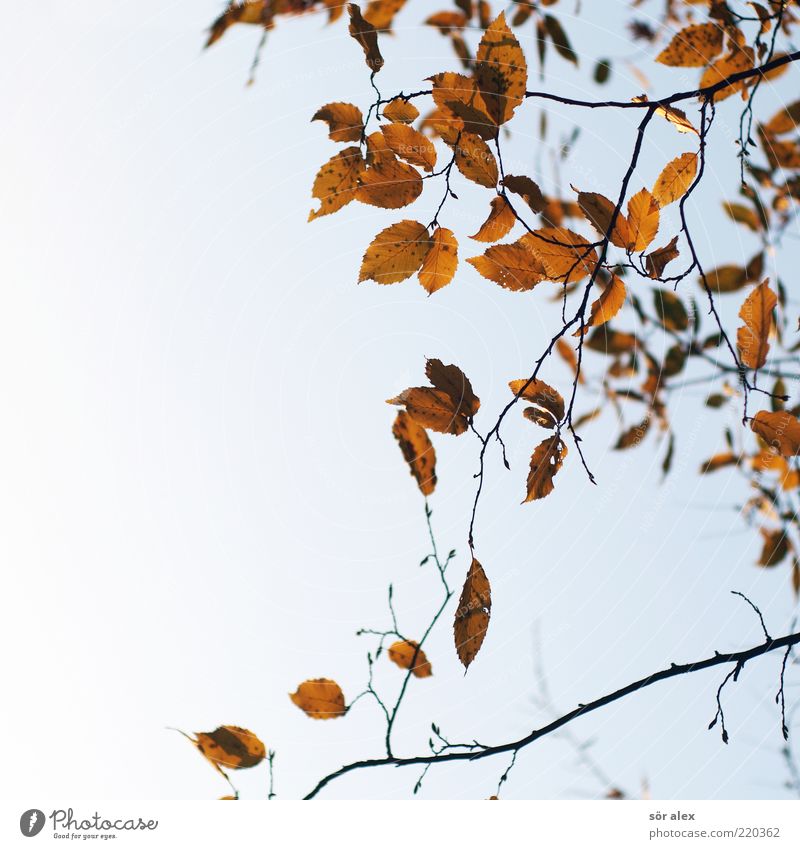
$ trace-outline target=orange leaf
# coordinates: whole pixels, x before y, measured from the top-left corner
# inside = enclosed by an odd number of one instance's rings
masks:
[[[360,141],[363,129],[363,116],[361,110],[353,104],[341,102],[333,102],[322,107],[312,116],[312,121],[323,120],[329,125],[329,138],[336,142]]]
[[[432,676],[432,667],[425,654],[417,642],[411,640],[397,641],[388,648],[388,656],[399,668],[409,669],[415,677],[424,678]]]
[[[656,236],[659,225],[659,204],[648,190],[644,187],[628,201],[628,221],[630,232],[629,237],[628,250],[636,252],[645,250]]]
[[[608,235],[612,244],[625,248],[630,242],[629,226],[625,215],[619,210],[616,217],[613,230],[609,233],[611,222],[616,206],[612,201],[601,194],[586,192],[578,192],[578,203],[585,217],[604,238]]]
[[[194,742],[199,751],[221,772],[221,767],[233,769],[240,769],[253,767],[260,763],[266,756],[266,750],[264,745],[256,735],[246,729],[235,726],[221,726],[211,732],[195,732]]]
[[[529,474],[527,480],[527,495],[523,503],[544,498],[554,490],[553,478],[560,469],[567,454],[567,446],[558,435],[553,435],[540,443],[535,449],[531,457]]]
[[[519,241],[534,252],[541,261],[549,278],[555,281],[564,283],[577,282],[593,271],[598,259],[596,251],[585,238],[566,228],[560,227],[545,227],[530,233],[526,233]]]
[[[344,716],[347,710],[343,692],[335,681],[324,678],[307,680],[299,685],[295,693],[289,694],[291,701],[311,718],[324,720]]]
[[[590,315],[584,326],[584,333],[588,332],[589,328],[603,325],[616,315],[622,307],[626,298],[626,288],[621,278],[612,273],[611,280],[599,297],[593,302]],[[581,332],[579,328],[572,336],[580,336]]]
[[[457,251],[458,247],[457,241],[451,230],[445,228],[437,227],[431,237],[430,248],[424,260],[418,275],[420,283],[430,295],[451,282],[457,269],[458,259]]]
[[[773,412],[759,411],[750,422],[751,429],[783,456],[794,456],[800,453],[800,421],[791,413],[784,411]]]
[[[722,50],[724,32],[722,28],[713,23],[700,24],[687,26],[675,35],[665,49],[656,57],[656,61],[669,66],[692,67],[703,67]]]
[[[487,577],[480,563],[474,557],[463,586],[455,616],[454,627],[455,645],[458,657],[467,670],[482,646],[490,620],[491,610],[491,588]]]
[[[695,178],[697,171],[697,153],[687,152],[672,160],[662,171],[655,183],[652,194],[661,208],[679,199],[684,195]]]
[[[421,167],[428,172],[432,171],[437,159],[436,149],[430,140],[419,132],[411,127],[401,123],[393,123],[382,125],[381,130],[389,146],[393,152],[410,163]]]
[[[520,105],[524,99],[527,82],[527,66],[524,54],[516,38],[506,23],[504,12],[489,26],[481,39],[476,58],[475,77],[490,115],[496,124],[503,124],[511,118],[516,107]]]
[[[461,134],[460,138],[455,146],[455,163],[461,173],[471,181],[488,188],[494,188],[497,183],[499,174],[496,160],[485,141],[476,134],[466,132]]]
[[[393,153],[391,158],[383,156],[373,165],[360,174],[360,184],[355,193],[356,199],[363,203],[389,209],[401,208],[411,203],[419,197],[423,188],[422,179],[418,171],[411,166],[394,158]]]
[[[545,268],[538,256],[525,245],[517,242],[509,245],[495,245],[487,249],[484,254],[467,260],[484,278],[491,280],[512,291],[528,291],[545,278]]]
[[[751,291],[739,311],[739,316],[745,324],[737,330],[737,345],[742,363],[749,368],[756,369],[761,368],[766,362],[769,346],[769,335],[772,323],[772,314],[777,302],[777,296],[769,287],[767,279]]]
[[[410,468],[410,472],[417,482],[419,488],[423,495],[427,496],[433,493],[437,480],[435,469],[436,457],[434,448],[425,429],[410,417],[406,411],[399,410],[392,428],[392,433],[398,442],[403,455]]]
[[[312,189],[312,196],[322,202],[319,209],[310,211],[308,221],[313,220],[318,217],[336,212],[355,198],[360,178],[366,167],[360,148],[355,145],[342,150],[329,160],[316,175]]]
[[[509,381],[509,387],[513,394],[542,408],[550,414],[556,423],[563,419],[565,410],[564,399],[558,391],[543,381],[535,379],[529,382],[525,379]]]
[[[495,242],[507,235],[517,221],[512,209],[503,196],[497,196],[491,200],[491,211],[488,218],[481,226],[478,232],[471,238],[477,241],[486,242]]]
[[[364,52],[366,64],[373,74],[378,73],[385,63],[378,47],[378,39],[376,27],[363,18],[359,6],[354,3],[348,3],[347,8],[350,17],[349,30],[350,35],[360,44]]]
[[[418,109],[411,103],[402,99],[401,97],[397,97],[383,107],[383,116],[393,122],[408,124],[412,123],[419,115]]]
[[[427,229],[423,224],[412,220],[403,220],[381,231],[370,244],[364,255],[359,276],[359,282],[370,278],[381,284],[389,284],[401,281],[413,275],[421,266],[430,248]]]

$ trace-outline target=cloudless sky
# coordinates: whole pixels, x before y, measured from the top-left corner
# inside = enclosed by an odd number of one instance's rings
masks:
[[[269,38],[255,87],[244,86],[259,30],[238,26],[208,53],[200,47],[220,2],[42,2],[10,5],[0,37],[2,287],[0,318],[0,551],[6,580],[0,630],[7,693],[2,704],[8,767],[1,775],[5,796],[58,798],[213,798],[226,792],[224,783],[171,725],[192,732],[230,723],[250,728],[275,750],[278,795],[296,798],[344,761],[381,754],[382,718],[367,700],[336,722],[311,722],[286,697],[305,677],[334,677],[350,700],[365,687],[368,638],[353,636],[358,627],[387,627],[386,588],[392,581],[402,629],[419,634],[440,596],[436,577],[417,564],[428,551],[422,503],[389,430],[395,413],[383,400],[422,380],[426,355],[461,365],[481,398],[484,430],[509,398],[507,380],[525,376],[552,333],[557,310],[546,287],[520,296],[488,283],[462,261],[483,249],[469,238],[487,214],[489,193],[455,178],[460,201],[449,203],[441,220],[458,234],[462,263],[454,283],[429,298],[413,279],[390,287],[355,283],[362,252],[375,233],[403,216],[428,221],[440,198],[438,185],[401,213],[357,205],[307,225],[313,173],[337,148],[310,116],[334,99],[369,105],[368,74],[343,22],[327,28],[321,15],[281,22]],[[674,393],[670,403],[678,436],[673,472],[662,484],[660,466],[666,447],[655,432],[631,452],[611,452],[619,430],[610,413],[585,428],[585,451],[600,486],[590,486],[572,451],[548,500],[520,506],[534,432],[513,413],[504,430],[512,471],[491,451],[475,542],[493,586],[493,619],[483,650],[465,678],[453,650],[449,611],[429,645],[434,677],[413,682],[398,728],[398,753],[426,752],[431,720],[450,738],[500,742],[521,736],[549,717],[536,706],[535,646],[540,646],[555,707],[566,710],[664,666],[759,643],[758,621],[732,588],[759,603],[774,634],[787,630],[794,608],[788,569],[758,570],[759,539],[736,512],[748,491],[733,471],[699,478],[699,462],[721,448],[724,423],[737,427],[737,411],[709,411],[704,385]],[[571,726],[616,784],[637,795],[645,778],[655,798],[786,798],[779,719],[774,701],[780,657],[752,662],[724,694],[730,745],[707,729],[724,669],[687,676],[625,699]],[[548,140],[538,139],[539,105],[527,102],[513,123],[505,164],[555,191],[551,149],[580,120],[583,129],[560,180],[614,196],[631,152],[636,115],[549,108]],[[697,72],[654,68],[625,37],[626,2],[555,7],[581,56],[581,71],[551,55],[542,87],[568,95],[602,96],[588,73],[598,57],[614,57],[614,75],[602,92],[627,99],[643,89],[624,59],[638,64],[659,94],[695,85]],[[723,219],[719,200],[735,196],[738,166],[734,144],[740,102],[732,98],[719,109],[709,173],[688,208],[706,265],[747,261],[758,249],[756,238]],[[478,443],[436,435],[440,482],[431,502],[439,547],[458,550],[450,581],[459,588],[467,568],[466,532]],[[412,0],[397,18],[397,38],[384,38],[383,92],[417,89],[430,74],[458,65],[436,31],[418,26],[432,6]],[[594,797],[604,792],[564,740],[554,736],[523,751],[503,795],[509,798]],[[493,792],[506,760],[432,768],[420,796],[482,799]],[[328,799],[409,796],[417,771],[389,769],[353,774],[326,789]],[[661,120],[653,124],[633,188],[651,184],[665,163],[694,144]],[[264,797],[267,776],[262,766],[235,777],[244,797]],[[792,71],[762,95],[766,115],[796,90]],[[798,257],[794,241],[768,268],[791,284]],[[392,693],[401,673],[383,657],[376,667],[376,685]],[[558,387],[569,385],[567,367],[553,360],[541,376]],[[519,30],[535,79],[532,26]],[[599,386],[588,383],[577,409],[592,409]],[[659,244],[677,231],[673,213],[664,217]],[[793,671],[786,691],[793,702],[800,691]],[[701,294],[693,276],[682,291]]]

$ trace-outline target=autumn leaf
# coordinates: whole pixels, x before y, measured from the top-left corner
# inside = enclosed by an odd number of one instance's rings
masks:
[[[681,133],[686,133],[690,132],[699,135],[697,130],[683,111],[675,107],[668,105],[660,105],[655,108],[655,113],[661,116],[670,123]],[[633,102],[640,102],[645,103],[650,101],[645,94],[632,98]]]
[[[419,117],[419,111],[413,104],[398,96],[383,107],[383,116],[392,122],[410,124]]]
[[[349,30],[350,35],[360,44],[363,50],[367,66],[374,75],[382,69],[384,62],[378,46],[378,39],[376,27],[363,18],[359,5],[352,3],[347,3],[347,9],[350,17]]]
[[[584,335],[592,327],[597,327],[603,325],[616,316],[626,300],[626,290],[623,280],[612,273],[610,281],[601,294],[592,304],[590,315],[583,328]],[[578,329],[572,336],[580,336],[582,330]]]
[[[306,713],[310,718],[323,720],[335,718],[345,715],[347,710],[344,695],[340,687],[335,681],[324,678],[306,680],[300,684],[295,693],[288,694],[294,704]]]
[[[700,470],[700,474],[707,474],[722,468],[733,465],[739,464],[739,456],[731,452],[723,452],[715,455],[701,465]]]
[[[661,208],[679,199],[684,195],[695,178],[697,171],[697,153],[687,152],[672,160],[662,171],[657,179],[652,192],[653,196]]]
[[[659,204],[648,190],[644,188],[629,199],[627,217],[630,231],[629,236],[628,251],[637,252],[645,250],[656,236],[659,225]]]
[[[518,379],[509,382],[509,387],[514,395],[543,409],[554,419],[555,424],[563,419],[565,411],[564,399],[558,391],[543,381],[536,379],[530,381],[526,379]]]
[[[428,359],[426,366],[426,374],[433,387],[416,387],[408,389],[386,402],[390,404],[405,406],[408,413],[418,424],[438,432],[459,435],[466,431],[470,422],[480,407],[480,401],[474,393],[468,379],[456,365],[444,366],[439,359]]]
[[[360,174],[360,183],[355,193],[356,199],[363,203],[387,209],[401,208],[411,203],[419,197],[423,188],[422,179],[418,171],[410,165],[395,159],[392,153],[392,158],[382,158]]]
[[[652,417],[648,416],[639,423],[634,425],[623,432],[618,439],[614,446],[614,450],[624,450],[629,448],[638,446],[644,438],[650,427]]]
[[[762,125],[762,128],[767,135],[779,135],[790,132],[796,128],[800,122],[800,100],[797,100],[787,106],[782,108],[769,119],[766,123]]]
[[[653,298],[656,315],[662,326],[671,331],[685,331],[689,325],[689,318],[683,303],[675,293],[668,290],[654,289]]]
[[[460,138],[454,149],[455,163],[460,172],[470,180],[480,185],[490,188],[496,187],[499,175],[497,163],[495,158],[485,141],[477,135],[465,132],[461,134]]]
[[[443,72],[428,78],[432,83],[432,95],[441,115],[441,122],[439,126],[439,132],[447,143],[454,144],[460,132],[470,133],[484,139],[494,138],[497,133],[497,125],[488,113],[488,109],[474,78],[454,72]]]
[[[230,27],[237,23],[254,24],[259,24],[267,28],[272,24],[274,13],[272,0],[246,0],[246,2],[230,2],[227,8],[212,24],[205,47],[209,47],[221,38]]]
[[[530,460],[530,468],[527,480],[527,495],[523,503],[544,498],[554,490],[553,478],[560,469],[567,454],[567,446],[557,434],[542,441],[535,449]]]
[[[467,23],[467,17],[463,12],[451,11],[448,10],[435,13],[424,20],[424,24],[438,28],[441,34],[446,35],[450,34],[451,30],[463,28]]]
[[[703,67],[722,51],[724,30],[712,22],[695,25],[687,26],[675,35],[665,49],[656,57],[656,61],[665,65],[685,67]]]
[[[584,343],[587,348],[601,353],[613,355],[632,352],[638,348],[638,341],[635,335],[622,331],[616,331],[607,324],[596,327]]]
[[[739,312],[739,316],[745,324],[737,330],[737,346],[742,363],[749,368],[756,369],[761,368],[766,362],[769,346],[769,335],[772,323],[772,314],[777,302],[777,295],[771,290],[767,279],[749,293]]]
[[[364,18],[373,25],[379,31],[390,30],[395,16],[405,5],[406,0],[370,0],[364,13]]]
[[[709,287],[714,294],[719,293],[726,293],[739,290],[745,286],[748,281],[748,276],[745,268],[735,265],[724,265],[713,269],[706,273],[706,279]]]
[[[421,266],[430,248],[427,228],[418,222],[411,220],[403,220],[381,231],[370,244],[364,255],[359,276],[359,282],[369,279],[381,284],[389,284],[401,281],[413,275]]]
[[[424,652],[416,641],[408,640],[394,642],[388,649],[389,659],[402,669],[410,670],[415,677],[424,678],[433,676],[432,667]]]
[[[329,160],[316,175],[312,189],[312,196],[322,202],[319,209],[310,211],[308,221],[337,211],[355,199],[360,178],[366,167],[360,148],[355,145],[342,150]]]
[[[547,33],[550,37],[556,50],[563,58],[577,66],[578,64],[578,57],[571,45],[565,31],[559,21],[554,17],[550,15],[545,15],[543,19],[544,26]]]
[[[754,67],[754,51],[750,48],[745,46],[741,47],[737,46],[728,54],[718,59],[705,70],[700,79],[700,87],[704,88],[715,85],[740,72],[749,70]],[[746,84],[744,80],[727,85],[712,96],[715,102],[723,100],[744,89]]]
[[[330,139],[337,142],[360,141],[364,126],[362,112],[358,107],[350,103],[334,102],[321,107],[314,115],[312,121],[321,120],[328,124]]]
[[[549,278],[558,282],[578,282],[593,271],[598,259],[596,251],[585,238],[566,228],[560,227],[545,227],[530,233],[526,233],[519,242],[535,253],[541,261]]]
[[[651,252],[645,256],[645,267],[648,274],[652,279],[657,279],[661,277],[667,264],[679,256],[679,252],[677,248],[678,236],[676,235],[668,244]]]
[[[489,216],[475,235],[471,236],[473,240],[484,242],[495,242],[507,235],[516,223],[516,217],[511,207],[503,196],[497,196],[491,200],[491,210]]]
[[[793,415],[786,411],[759,411],[750,422],[751,429],[783,456],[794,456],[800,453],[800,421]]]
[[[395,154],[413,165],[418,165],[428,172],[432,171],[436,163],[437,158],[436,149],[430,140],[419,132],[406,124],[398,123],[390,123],[382,126],[381,130],[388,145]]]
[[[611,223],[616,206],[611,200],[599,193],[585,192],[579,191],[577,198],[581,210],[586,218],[604,238],[608,235],[610,242],[618,247],[626,248],[631,240],[627,218],[620,210],[617,213],[612,230]]]
[[[441,289],[452,281],[458,264],[458,243],[452,231],[438,226],[431,236],[430,248],[423,262],[418,275],[419,281],[429,294]]]
[[[435,469],[436,461],[435,450],[425,429],[410,417],[406,411],[399,409],[392,428],[392,433],[398,442],[404,458],[408,464],[412,475],[415,479],[422,494],[428,496],[433,493],[437,482]]]
[[[480,256],[466,259],[482,276],[512,291],[527,291],[546,278],[546,274],[544,266],[539,258],[527,245],[517,242],[512,244],[491,246]]]
[[[501,13],[497,19],[487,28],[480,42],[476,57],[475,78],[490,116],[498,126],[511,119],[516,107],[520,105],[524,99],[527,82],[527,66],[524,54],[515,36],[506,23],[505,14]]]
[[[571,369],[573,373],[578,373],[578,364],[577,355],[574,349],[565,339],[561,338],[556,341],[556,350],[565,362]],[[578,376],[578,380],[581,384],[585,383],[585,379],[581,371]]]
[[[509,191],[522,197],[532,212],[537,213],[541,212],[545,207],[546,203],[545,199],[538,185],[531,178],[524,176],[506,175],[502,183],[503,187]]]
[[[221,771],[222,767],[230,769],[241,769],[253,767],[260,763],[266,756],[266,748],[259,738],[249,730],[235,726],[221,726],[211,732],[195,732],[195,737],[193,741],[198,749],[215,768]]]
[[[454,637],[456,649],[459,659],[467,670],[482,646],[488,627],[491,613],[491,587],[481,564],[474,557],[463,586],[455,616],[454,627]]]
[[[763,545],[758,565],[765,567],[771,567],[775,566],[785,558],[789,551],[789,544],[785,532],[781,530],[769,531],[762,528],[760,530],[763,541]]]

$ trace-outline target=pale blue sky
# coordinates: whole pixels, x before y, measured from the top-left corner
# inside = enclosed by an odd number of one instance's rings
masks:
[[[355,283],[361,254],[374,233],[403,216],[429,221],[439,190],[399,214],[354,204],[335,216],[306,224],[314,171],[337,149],[310,115],[331,100],[370,101],[362,55],[341,24],[327,29],[319,16],[283,23],[271,34],[255,88],[243,86],[259,32],[240,26],[208,53],[200,52],[204,29],[220,8],[217,2],[42,2],[10,6],[1,35],[3,298],[0,320],[0,549],[9,587],[0,624],[7,680],[16,682],[2,709],[12,757],[2,779],[6,796],[212,798],[226,791],[220,779],[170,726],[205,731],[224,723],[249,727],[277,752],[278,794],[300,796],[324,773],[351,759],[380,754],[381,717],[364,701],[345,720],[315,724],[285,696],[305,677],[335,677],[350,699],[364,687],[366,641],[352,636],[358,627],[386,624],[385,592],[391,580],[403,627],[413,634],[423,626],[439,588],[417,565],[427,548],[421,501],[389,431],[394,413],[383,400],[422,378],[425,355],[457,363],[468,373],[490,419],[508,397],[507,380],[525,375],[551,331],[555,308],[544,290],[523,296],[501,291],[463,264],[454,283],[431,298],[412,280],[390,287]],[[432,719],[450,736],[497,742],[520,736],[545,718],[531,705],[534,632],[539,626],[554,699],[565,710],[667,664],[759,642],[757,620],[729,591],[740,589],[760,604],[774,633],[785,631],[793,611],[788,569],[757,570],[758,539],[735,514],[747,491],[733,473],[698,478],[698,463],[719,448],[725,413],[705,409],[703,387],[678,394],[673,413],[679,431],[674,472],[663,486],[654,434],[634,452],[610,452],[617,435],[610,416],[586,428],[585,449],[600,486],[591,488],[571,453],[551,499],[521,507],[527,461],[537,436],[513,414],[505,431],[512,471],[491,454],[476,546],[493,584],[493,620],[484,648],[466,678],[454,654],[448,620],[429,643],[434,678],[413,682],[398,750],[424,752]],[[776,692],[778,656],[752,663],[726,694],[729,747],[708,730],[720,671],[654,687],[573,725],[614,781],[635,793],[645,776],[655,797],[785,797]],[[689,209],[707,265],[750,259],[757,241],[723,220],[718,201],[735,191],[737,102],[724,103],[712,139],[717,157]],[[458,550],[452,581],[458,586],[467,568],[466,531],[477,443],[437,436],[440,484],[431,502],[440,547]],[[573,21],[568,2],[558,10],[586,65],[582,72],[551,56],[545,87],[564,94],[598,95],[585,70],[600,56],[634,56],[622,26],[628,5],[618,0]],[[601,112],[579,115],[586,124],[562,182],[611,194],[628,160],[635,117]],[[398,39],[384,39],[383,91],[411,89],[455,61],[439,34],[417,26],[430,5],[412,0],[398,19]],[[562,740],[550,739],[523,752],[504,794],[510,798],[591,797],[601,791]],[[505,760],[431,769],[422,796],[480,798],[492,794]],[[458,233],[462,259],[481,250],[468,239],[486,215],[488,194],[460,180],[442,221]],[[418,774],[409,769],[350,776],[327,790],[330,799],[409,795]],[[549,159],[537,136],[538,110],[528,103],[506,157],[553,189]],[[651,183],[664,164],[693,143],[661,121],[652,127],[634,188]],[[691,86],[697,73],[662,69],[651,74],[655,93]],[[608,94],[631,97],[642,88],[618,62]],[[261,768],[236,777],[244,796],[263,796],[267,778]],[[763,98],[777,105],[796,90],[791,73]],[[400,673],[384,659],[375,670],[379,686],[396,687]],[[551,139],[572,129],[568,111],[551,110]],[[557,387],[568,384],[567,368],[555,361],[542,375]],[[780,268],[794,269],[794,248],[779,255]],[[594,405],[591,384],[578,408]],[[529,27],[519,33],[533,56]]]

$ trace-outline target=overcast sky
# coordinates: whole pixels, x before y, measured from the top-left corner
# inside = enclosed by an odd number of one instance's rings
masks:
[[[213,798],[227,791],[220,778],[170,725],[192,732],[230,723],[250,728],[275,750],[278,795],[296,798],[342,762],[381,754],[381,717],[366,699],[341,721],[311,722],[286,697],[305,677],[334,677],[351,700],[365,685],[367,641],[355,629],[387,626],[386,587],[393,582],[402,629],[418,634],[438,599],[438,580],[418,563],[428,551],[422,504],[389,430],[395,413],[383,400],[421,381],[426,355],[461,365],[482,401],[484,430],[509,397],[506,381],[529,374],[557,315],[546,290],[522,295],[499,290],[463,263],[453,284],[429,298],[414,280],[388,287],[356,283],[361,253],[377,231],[403,216],[429,221],[440,194],[432,191],[400,214],[357,204],[307,225],[312,175],[337,148],[310,116],[325,102],[347,99],[366,107],[371,97],[362,55],[341,24],[326,28],[320,16],[284,22],[270,35],[256,86],[244,87],[259,31],[241,26],[203,53],[204,30],[221,6],[216,0],[11,4],[0,33],[3,277],[0,317],[0,551],[7,581],[0,627],[8,691],[1,710],[7,731],[4,794],[29,798]],[[719,449],[727,413],[704,408],[705,386],[675,393],[676,455],[672,476],[660,483],[664,446],[653,433],[633,452],[611,452],[617,433],[612,415],[586,427],[584,449],[600,486],[591,487],[571,453],[549,500],[520,506],[535,433],[513,414],[505,431],[512,471],[490,452],[476,546],[493,586],[493,620],[481,654],[465,677],[452,648],[450,613],[429,644],[434,677],[412,683],[396,746],[401,754],[424,753],[432,720],[451,738],[501,742],[521,736],[547,718],[535,705],[534,647],[539,640],[556,709],[570,709],[662,666],[760,642],[759,622],[729,590],[742,590],[760,605],[774,634],[785,632],[794,610],[788,568],[757,569],[759,540],[736,513],[748,493],[734,472],[699,478],[699,462]],[[730,745],[708,730],[721,670],[661,684],[571,725],[615,783],[636,795],[646,779],[655,798],[786,798],[779,720],[774,700],[780,657],[754,661],[724,693]],[[617,0],[574,19],[567,1],[557,9],[583,60],[580,72],[551,55],[544,87],[569,95],[598,95],[588,71],[600,56],[617,59],[607,93],[627,99],[643,90],[622,59],[636,60],[638,50],[624,39],[627,4]],[[733,136],[741,101],[721,106],[709,173],[689,208],[706,264],[747,261],[757,249],[756,239],[723,219],[718,199],[734,197],[737,173]],[[584,123],[572,159],[561,168],[563,185],[614,194],[631,152],[635,117],[604,112],[576,115],[555,106],[549,111],[550,142]],[[467,568],[466,533],[478,444],[469,436],[436,436],[440,483],[430,502],[440,549],[457,549],[451,580],[459,587]],[[595,797],[605,789],[581,766],[568,742],[554,736],[524,751],[503,794],[509,798]],[[430,5],[413,0],[397,19],[398,38],[384,40],[383,92],[417,89],[427,75],[457,66],[442,37],[419,25]],[[421,792],[424,798],[490,796],[506,760],[431,769]],[[538,139],[539,107],[529,103],[514,122],[508,157],[553,191],[549,151]],[[392,769],[348,776],[325,791],[328,799],[408,796],[419,773]],[[460,202],[449,204],[442,222],[458,233],[462,259],[482,249],[468,238],[486,216],[489,194],[456,178]],[[665,163],[693,144],[661,121],[653,125],[633,188],[650,185]],[[642,64],[658,94],[693,85],[697,75]],[[266,773],[261,767],[236,777],[244,796],[265,796]],[[384,657],[376,667],[376,684],[391,693],[402,676]],[[797,251],[790,241],[768,272],[796,269]],[[763,100],[776,106],[795,89],[791,72]],[[567,368],[554,361],[542,375],[557,387],[569,384]],[[591,410],[597,388],[590,383],[577,408]],[[534,66],[530,25],[519,32]],[[800,695],[796,674],[786,692]]]

